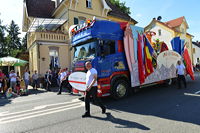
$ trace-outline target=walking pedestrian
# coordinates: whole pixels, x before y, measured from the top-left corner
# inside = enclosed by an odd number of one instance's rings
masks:
[[[64,83],[65,81],[65,85],[69,93],[72,94],[72,88],[70,84],[69,83],[68,78],[70,74],[70,71],[69,73],[68,68],[65,68],[65,77],[66,75],[65,79]]]
[[[38,75],[37,70],[35,70],[33,76],[32,74],[33,85],[33,89],[37,90],[38,80]]]
[[[97,97],[97,72],[95,68],[92,68],[92,66],[91,62],[86,62],[85,64],[87,71],[88,69],[86,76],[86,83],[87,89],[86,87],[85,103],[85,112],[82,116],[82,118],[86,117],[90,117],[91,116],[90,113],[90,98],[92,95],[92,97],[97,104],[101,107],[103,115],[106,111],[106,107],[105,107],[100,99],[100,98]]]
[[[181,81],[183,81],[185,89],[187,86],[185,76],[186,75],[186,71],[185,66],[181,63],[180,59],[177,63],[176,69],[176,73],[178,78],[177,77],[178,83],[178,89],[182,88],[181,87]]]

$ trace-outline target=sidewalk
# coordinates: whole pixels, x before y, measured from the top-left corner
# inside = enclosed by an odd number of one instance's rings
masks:
[[[57,93],[59,91],[59,87],[50,87],[51,91],[48,91],[44,88],[37,88],[37,90],[33,89],[33,87],[29,85],[28,87],[28,91],[29,95],[41,93],[50,92]],[[63,87],[62,93],[68,93],[69,92],[67,88]]]

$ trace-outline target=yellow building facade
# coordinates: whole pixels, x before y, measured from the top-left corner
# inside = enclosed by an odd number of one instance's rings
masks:
[[[29,69],[32,74],[36,69],[40,74],[44,75],[48,69],[54,70],[58,68],[67,68],[65,67],[71,68],[73,53],[71,50],[69,34],[69,26],[73,25],[85,23],[84,22],[89,19],[93,19],[94,15],[98,19],[105,19],[107,20],[128,22],[132,24],[136,24],[138,22],[133,19],[127,14],[123,13],[120,9],[115,6],[111,4],[109,0],[24,0],[23,19],[23,31],[28,33],[27,43],[29,54]]]

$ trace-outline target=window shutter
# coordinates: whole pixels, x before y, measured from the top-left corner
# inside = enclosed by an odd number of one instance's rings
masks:
[[[75,18],[74,16],[74,23],[75,25],[80,23],[78,23],[78,18]]]
[[[88,9],[88,3],[89,5],[88,1],[89,0],[86,0],[86,6]]]

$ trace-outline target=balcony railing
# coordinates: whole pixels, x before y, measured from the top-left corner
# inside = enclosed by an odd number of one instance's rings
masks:
[[[28,48],[36,41],[50,42],[63,43],[67,43],[68,37],[68,35],[62,33],[48,32],[31,32],[29,36],[28,37]]]

